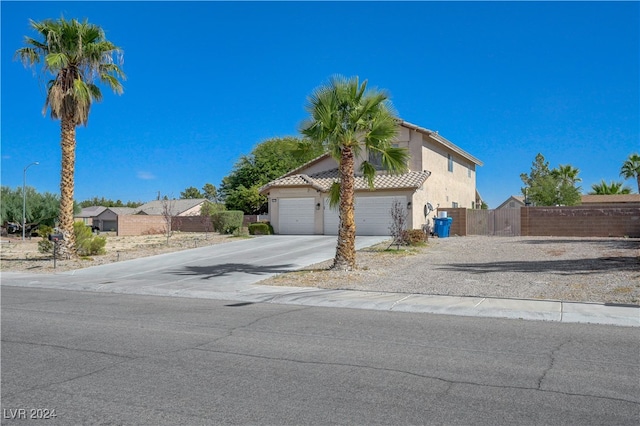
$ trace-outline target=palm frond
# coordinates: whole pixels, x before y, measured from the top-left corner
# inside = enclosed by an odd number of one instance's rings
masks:
[[[373,165],[367,161],[365,161],[361,164],[360,169],[361,173],[362,171],[363,176],[367,181],[367,183],[370,189],[374,189],[374,181],[377,169],[376,169],[374,165]]]
[[[338,182],[334,182],[331,186],[329,190],[329,204],[330,208],[334,209],[339,206],[340,198],[340,185]]]

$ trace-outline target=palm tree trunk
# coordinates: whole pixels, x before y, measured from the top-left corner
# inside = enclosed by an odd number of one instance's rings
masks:
[[[354,153],[350,147],[344,147],[342,150],[339,168],[340,180],[340,196],[339,211],[340,221],[336,254],[332,268],[342,270],[352,270],[356,268],[356,255],[355,246],[356,228],[354,214]]]
[[[62,159],[60,189],[61,193],[60,202],[59,227],[64,237],[64,241],[60,243],[61,255],[68,257],[76,255],[75,246],[75,237],[73,229],[74,220],[73,216],[74,198],[75,151],[76,141],[76,127],[72,119],[63,117],[61,120],[61,137]]]

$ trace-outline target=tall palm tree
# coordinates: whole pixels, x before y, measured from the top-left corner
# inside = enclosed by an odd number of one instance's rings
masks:
[[[627,194],[631,194],[631,188],[627,187],[623,187],[623,182],[616,182],[612,181],[609,185],[603,180],[598,184],[593,184],[592,187],[591,195],[606,195]]]
[[[559,185],[575,186],[576,183],[582,181],[578,176],[580,170],[570,165],[559,165],[558,168],[552,170],[551,173],[558,181]]]
[[[356,268],[355,249],[356,228],[354,214],[355,161],[364,150],[379,156],[384,168],[394,173],[406,171],[408,156],[407,150],[393,147],[391,143],[398,131],[398,120],[385,91],[367,90],[367,81],[360,83],[358,77],[346,78],[338,75],[330,78],[328,84],[317,87],[308,98],[306,109],[310,116],[303,124],[301,132],[311,140],[322,143],[339,165],[339,183],[333,185],[331,192],[331,205],[339,204],[339,213],[340,221],[337,246],[333,269],[351,270]],[[360,170],[372,189],[376,170],[374,165],[366,161],[361,164]]]
[[[620,175],[626,179],[630,179],[634,178],[637,180],[638,190],[640,194],[640,155],[636,153],[630,155],[628,159],[622,164]]]
[[[117,94],[124,92],[120,79],[126,78],[119,65],[122,64],[122,50],[106,39],[103,29],[86,21],[80,22],[74,19],[67,21],[63,17],[57,20],[30,21],[30,25],[40,35],[41,41],[25,36],[25,46],[17,50],[16,55],[26,67],[42,63],[42,73],[53,75],[53,79],[48,81],[43,116],[49,108],[52,119],[61,119],[61,144],[62,156],[60,189],[61,193],[59,227],[65,238],[61,248],[66,254],[75,256],[75,239],[73,229],[73,209],[76,137],[76,126],[87,125],[90,108],[93,102],[102,100],[102,94],[99,87],[93,83],[97,80],[111,88]]]

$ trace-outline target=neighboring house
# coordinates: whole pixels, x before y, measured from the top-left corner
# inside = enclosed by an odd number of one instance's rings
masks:
[[[520,196],[510,196],[509,198],[497,207],[496,206],[495,210],[520,208],[525,206],[525,201],[524,197]]]
[[[433,131],[402,121],[394,146],[405,148],[409,151],[408,172],[396,176],[380,169],[374,180],[375,191],[371,191],[363,176],[355,176],[355,208],[356,230],[358,235],[388,235],[391,222],[390,210],[395,200],[400,201],[407,212],[407,229],[419,229],[427,222],[430,207],[457,207],[476,208],[479,195],[476,190],[476,167],[481,166],[482,162]],[[274,231],[279,234],[316,234],[337,235],[339,221],[337,208],[329,208],[329,190],[332,184],[338,180],[338,163],[327,153],[267,184],[260,189],[260,193],[268,196],[269,214]],[[379,166],[379,160],[363,151],[364,158],[357,159],[356,171],[365,159]]]
[[[120,207],[107,207],[93,219],[93,226],[98,228],[101,231],[107,232],[110,231],[118,231],[118,223],[117,218],[121,215],[129,215],[134,214],[137,210],[136,208]]]
[[[147,203],[137,208],[136,214],[157,215],[161,215],[165,214],[165,205],[171,216],[196,216],[200,215],[200,211],[205,202],[209,200],[202,198],[204,199],[184,199],[162,200],[158,200]]]
[[[614,204],[618,204],[623,205],[630,203],[640,203],[640,194],[616,194],[612,195],[581,195],[581,201],[582,205]]]
[[[81,212],[74,216],[75,222],[81,222],[88,226],[93,226],[94,217],[95,218],[106,209],[106,207],[100,206],[91,206],[82,209]]]

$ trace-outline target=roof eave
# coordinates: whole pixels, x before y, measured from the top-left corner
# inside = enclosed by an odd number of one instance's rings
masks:
[[[479,166],[483,166],[483,162],[477,158],[465,151],[460,148],[445,138],[441,136],[436,132],[430,130],[416,125],[403,120],[400,125],[428,136],[465,158],[471,161],[475,164]]]

